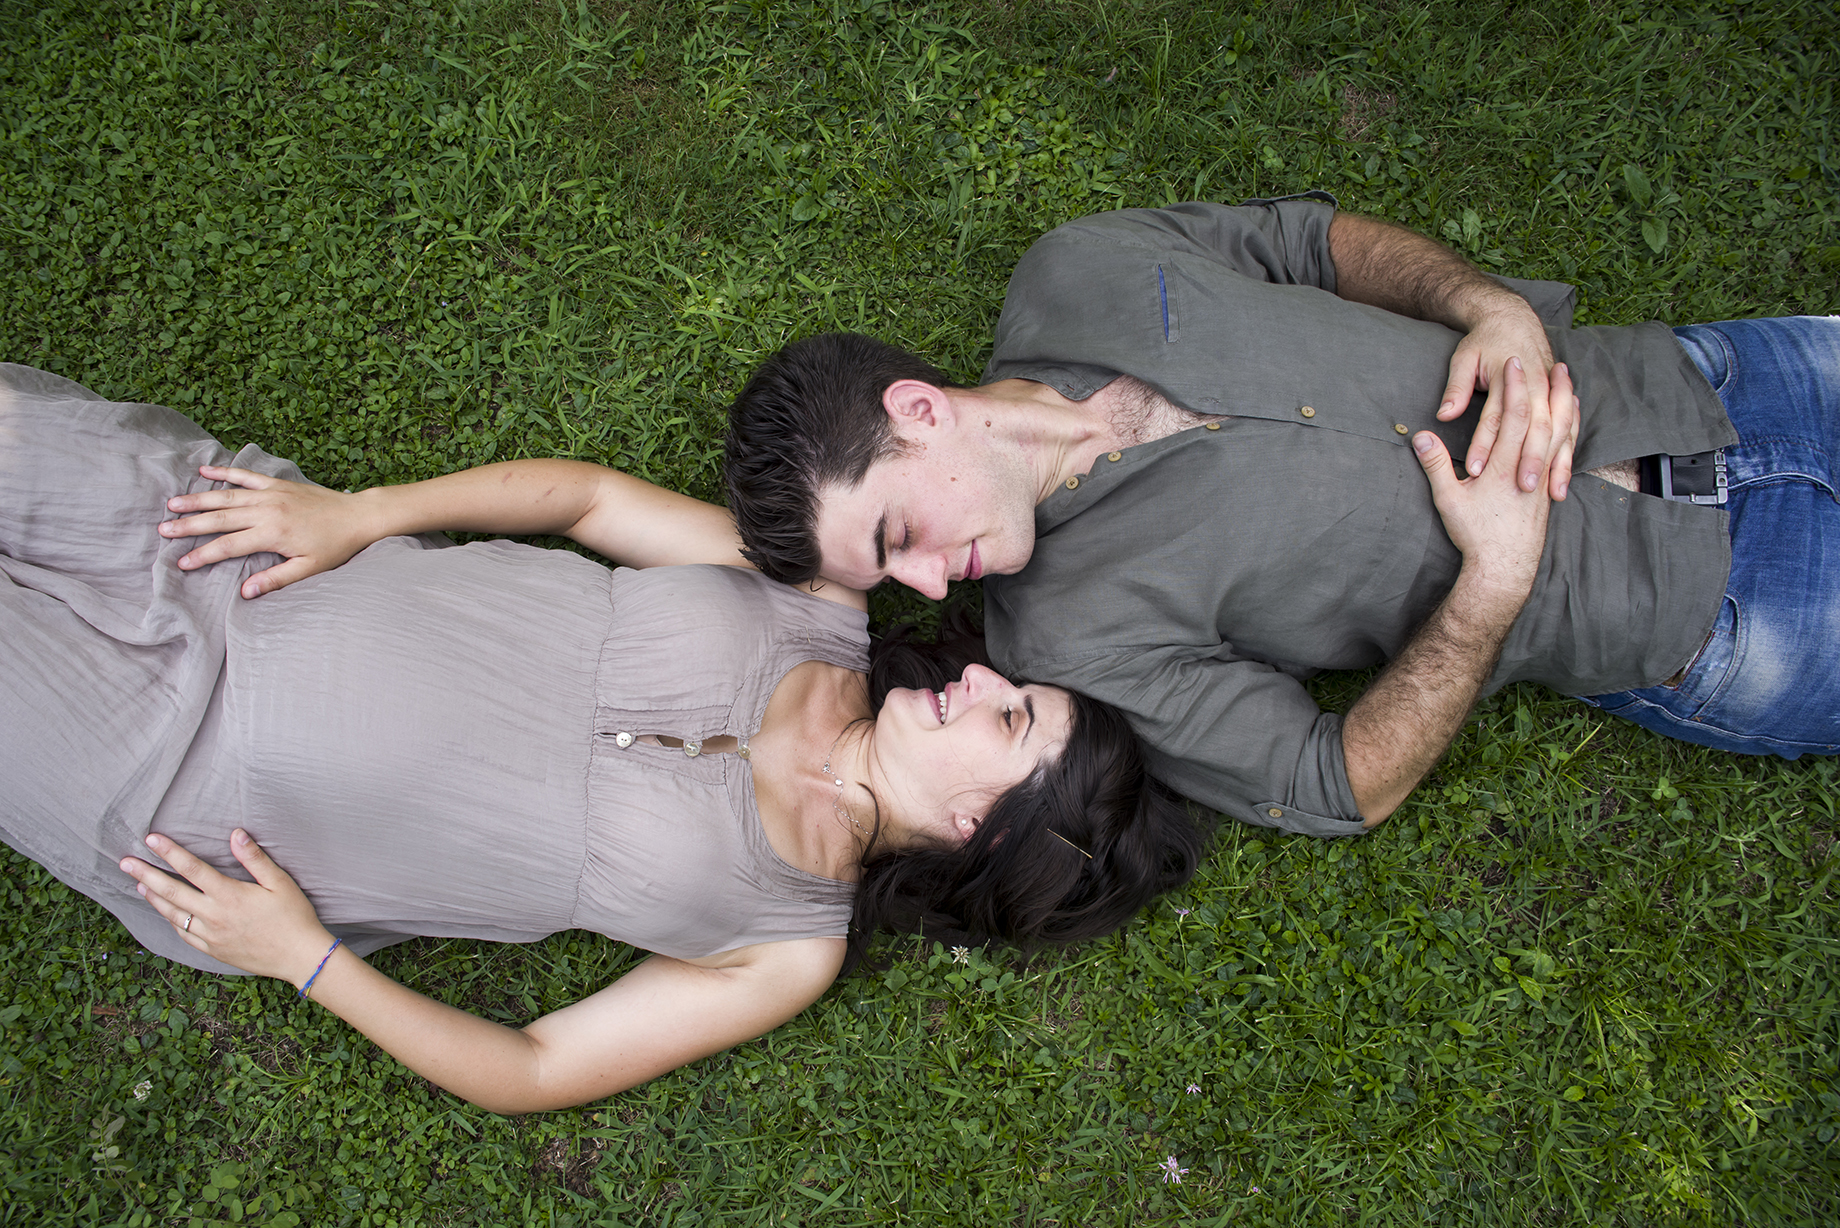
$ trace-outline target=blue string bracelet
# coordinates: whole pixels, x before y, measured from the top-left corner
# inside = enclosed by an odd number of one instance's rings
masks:
[[[297,995],[297,999],[304,999],[313,983],[333,954],[342,942],[342,937],[338,937],[332,944],[314,972],[302,986]]]

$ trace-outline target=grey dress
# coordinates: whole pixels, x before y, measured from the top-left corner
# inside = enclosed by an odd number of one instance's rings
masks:
[[[801,872],[775,855],[758,820],[749,763],[738,753],[688,755],[642,738],[752,737],[778,680],[806,659],[865,668],[866,616],[735,568],[707,566],[614,571],[572,553],[494,541],[453,547],[440,538],[386,538],[338,569],[249,602],[236,595],[242,579],[276,560],[265,554],[181,574],[173,562],[201,539],[166,541],[154,529],[171,494],[206,488],[198,464],[230,464],[297,479],[295,466],[248,447],[234,457],[185,417],[157,406],[108,402],[70,381],[29,368],[0,364],[0,837],[115,914],[147,949],[199,968],[234,971],[192,950],[137,894],[116,863],[155,828],[240,877],[226,838],[242,825],[303,885],[327,925],[362,954],[415,934],[529,942],[564,928],[588,929],[663,954],[694,958],[762,941],[845,934],[854,886]]]

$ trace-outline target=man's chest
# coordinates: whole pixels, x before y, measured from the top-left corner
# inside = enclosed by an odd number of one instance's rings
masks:
[[[1179,431],[1223,420],[1224,415],[1195,413],[1169,400],[1150,385],[1130,375],[1121,375],[1097,391],[1090,399],[1091,406],[1110,423],[1121,446],[1130,447],[1162,439]]]

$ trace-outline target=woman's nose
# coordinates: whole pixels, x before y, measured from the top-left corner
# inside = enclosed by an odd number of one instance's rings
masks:
[[[961,683],[965,689],[966,696],[969,701],[975,702],[990,693],[993,688],[1000,689],[1008,686],[1007,680],[990,668],[976,664],[970,664],[965,669],[961,677]]]

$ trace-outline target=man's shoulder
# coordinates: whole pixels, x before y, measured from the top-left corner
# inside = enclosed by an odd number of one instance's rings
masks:
[[[1040,567],[1035,559],[1021,573],[984,578],[985,640],[994,664],[1007,672],[1019,673],[1041,683],[1064,681],[1066,668],[1083,656],[1115,650],[1102,610],[1109,604],[1106,594],[1115,582],[1113,573],[1103,572],[1081,581],[1067,569],[1054,566],[1051,557]]]
[[[1235,205],[1206,201],[1188,201],[1157,207],[1131,207],[1086,215],[1064,223],[1046,232],[1037,242],[1114,242],[1140,246],[1173,240],[1192,241],[1201,236],[1212,247],[1221,230],[1259,230],[1287,213],[1332,215],[1338,204],[1330,193],[1314,190],[1277,198],[1249,198]]]

